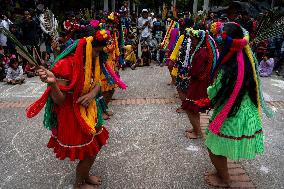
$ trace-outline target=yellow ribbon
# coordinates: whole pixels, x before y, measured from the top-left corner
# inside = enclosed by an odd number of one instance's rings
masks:
[[[96,76],[97,73],[93,74],[93,79],[92,76],[92,45],[93,37],[91,36],[86,38],[87,43],[86,46],[86,53],[85,72],[85,77],[84,84],[82,92],[82,96],[90,92],[95,86],[97,82],[96,81],[101,78]],[[97,100],[93,99],[90,104],[87,108],[81,105],[80,106],[80,113],[82,117],[89,127],[92,134],[93,134],[97,133],[95,127],[97,123],[97,108],[96,101]],[[95,71],[98,70],[100,73],[100,68],[97,69],[97,65],[97,61],[96,61],[95,70]],[[96,57],[96,60],[99,59],[99,57]]]

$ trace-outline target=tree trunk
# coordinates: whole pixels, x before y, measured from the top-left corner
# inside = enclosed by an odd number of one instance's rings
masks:
[[[193,14],[196,14],[197,12],[198,0],[194,0],[193,7]]]
[[[203,9],[204,12],[208,13],[209,9],[209,0],[204,0],[204,4]]]

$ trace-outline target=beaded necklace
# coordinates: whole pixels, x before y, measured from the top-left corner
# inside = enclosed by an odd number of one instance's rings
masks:
[[[185,68],[188,67],[188,63],[190,56],[191,42],[190,36],[189,38],[188,36],[186,47],[186,53],[185,58],[183,63],[183,67]]]

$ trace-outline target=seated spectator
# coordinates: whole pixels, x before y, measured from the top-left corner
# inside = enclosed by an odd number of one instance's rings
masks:
[[[17,84],[21,84],[24,83],[25,77],[24,79],[22,66],[19,66],[19,63],[17,59],[11,59],[9,65],[9,67],[7,71],[6,80],[8,84],[13,84],[13,85]]]
[[[268,44],[268,41],[263,41],[259,42],[256,46],[256,57],[258,61],[259,62],[260,62],[265,54],[267,54],[268,50],[267,48]]]
[[[5,78],[6,77],[5,68],[4,55],[2,54],[0,54],[0,82],[2,82]]]
[[[141,62],[141,66],[150,66],[151,58],[151,54],[149,49],[148,46],[143,46],[142,49]]]
[[[263,59],[260,63],[260,76],[263,77],[267,77],[271,76],[274,66],[274,59],[272,57],[268,57],[266,54],[263,58]]]
[[[25,67],[25,73],[26,73],[28,78],[30,78],[36,76],[36,69],[35,65],[28,63],[27,63]]]
[[[4,60],[5,73],[7,73],[8,67],[9,69],[9,64],[11,59],[15,59],[17,57],[9,52],[8,52],[5,54],[4,55],[3,61]]]
[[[136,47],[134,43],[133,45],[128,45],[124,46],[125,51],[126,49],[125,56],[126,66],[128,66],[132,68],[130,69],[135,69],[136,59],[136,55],[135,51]]]

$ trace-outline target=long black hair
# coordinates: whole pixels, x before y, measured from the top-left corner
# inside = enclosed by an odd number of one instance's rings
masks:
[[[237,53],[234,53],[231,58],[220,67],[220,69],[223,73],[221,80],[221,87],[214,98],[211,101],[214,108],[215,108],[226,103],[228,99],[232,93],[237,79],[238,72]],[[257,108],[257,103],[256,84],[253,78],[253,71],[248,57],[243,48],[244,64],[244,78],[242,86],[236,99],[230,111],[228,117],[233,116],[237,113],[242,101],[245,94],[247,93],[254,104]],[[226,31],[227,35],[235,39],[243,39],[243,32],[240,26],[233,24],[226,24],[224,27],[224,31]],[[227,49],[222,49],[225,50]]]

